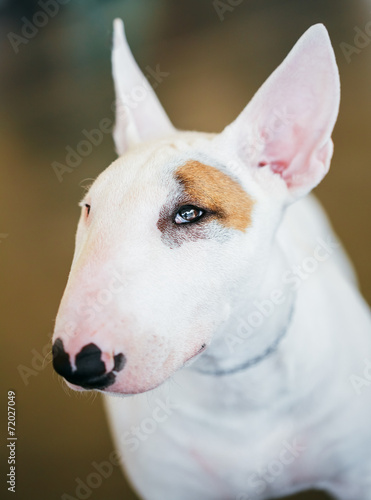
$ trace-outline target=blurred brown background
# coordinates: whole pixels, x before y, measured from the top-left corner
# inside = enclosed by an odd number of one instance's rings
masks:
[[[76,499],[77,477],[84,481],[94,469],[91,463],[106,460],[113,449],[100,398],[89,395],[81,396],[66,391],[48,362],[44,362],[57,309],[67,278],[73,251],[75,226],[80,213],[77,203],[82,196],[84,186],[115,158],[112,140],[107,134],[100,145],[60,182],[51,166],[54,161],[65,163],[66,146],[75,147],[84,137],[81,131],[95,129],[103,118],[114,118],[110,107],[114,99],[110,70],[111,25],[114,17],[123,17],[133,52],[142,69],[148,67],[170,73],[155,89],[174,123],[178,128],[219,131],[239,113],[263,81],[280,62],[301,34],[312,24],[322,21],[328,28],[338,60],[342,83],[342,105],[334,135],[335,153],[329,175],[316,191],[355,264],[365,297],[371,303],[371,243],[370,228],[371,142],[370,125],[371,101],[371,39],[356,40],[361,48],[355,46],[356,26],[362,30],[371,20],[371,2],[358,0],[251,0],[213,2],[209,0],[122,0],[118,1],[66,0],[37,32],[19,42],[26,20],[44,23],[40,4],[30,1],[0,0],[0,149],[1,153],[0,212],[0,252],[2,305],[0,318],[2,347],[1,406],[1,431],[5,429],[7,389],[15,389],[17,408],[17,494],[7,493],[5,434],[1,440],[1,498],[42,499],[61,499],[65,493]],[[115,466],[113,474],[88,496],[93,500],[118,500],[134,498],[119,468]],[[356,48],[347,61],[340,44],[345,42]],[[309,493],[297,497],[304,499],[326,498],[318,493]]]

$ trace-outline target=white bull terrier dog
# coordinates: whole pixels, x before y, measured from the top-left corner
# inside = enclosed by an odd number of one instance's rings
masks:
[[[121,20],[114,21],[113,73],[118,104],[114,137],[119,158],[97,178],[83,199],[72,268],[56,321],[53,350],[54,367],[74,390],[93,390],[129,397],[106,399],[114,436],[127,474],[141,497],[150,500],[236,500],[276,498],[311,488],[322,489],[342,500],[371,500],[371,319],[369,309],[357,288],[354,272],[317,201],[307,195],[328,172],[333,147],[331,136],[338,112],[340,91],[338,71],[327,31],[321,24],[309,29],[232,124],[219,134],[177,131],[171,124],[154,93],[137,66],[125,39]]]

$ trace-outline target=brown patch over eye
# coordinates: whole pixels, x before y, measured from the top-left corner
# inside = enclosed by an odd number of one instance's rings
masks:
[[[195,160],[191,160],[175,170],[175,177],[178,186],[170,193],[167,201],[160,211],[157,226],[162,234],[162,241],[171,248],[179,247],[185,242],[196,241],[200,239],[213,239],[220,242],[225,241],[231,236],[229,229],[244,231],[251,223],[251,214],[254,201],[242,188],[237,182],[227,175],[215,168]],[[182,211],[190,207],[202,215],[187,223],[178,224]]]
[[[195,160],[191,160],[184,165],[178,168],[175,173],[176,178],[183,188],[184,195],[188,198],[190,203],[210,211],[219,222],[226,227],[244,231],[251,223],[251,213],[254,202],[238,183],[229,176],[216,168],[199,162]]]

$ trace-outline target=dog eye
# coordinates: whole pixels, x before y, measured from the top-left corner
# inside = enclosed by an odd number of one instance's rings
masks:
[[[87,216],[89,215],[91,206],[88,204],[84,204],[84,205],[86,208],[86,216]]]
[[[191,223],[196,221],[200,219],[204,213],[204,211],[197,207],[190,205],[185,205],[180,208],[177,213],[175,217],[175,223],[178,224]]]

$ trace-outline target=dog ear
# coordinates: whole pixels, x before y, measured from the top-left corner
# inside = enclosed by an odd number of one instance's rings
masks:
[[[114,25],[112,59],[112,67],[116,98],[116,122],[113,134],[117,152],[120,156],[133,144],[159,137],[172,133],[174,129],[151,86],[139,68],[130,50],[125,36],[123,23],[121,19],[114,19]]]
[[[300,39],[283,62],[270,76],[236,120],[224,130],[219,137],[224,147],[232,148],[241,160],[252,168],[268,168],[284,180],[288,189],[290,201],[306,194],[319,183],[328,171],[333,149],[331,135],[338,112],[340,96],[340,80],[334,54],[326,28],[321,23],[311,27]]]

